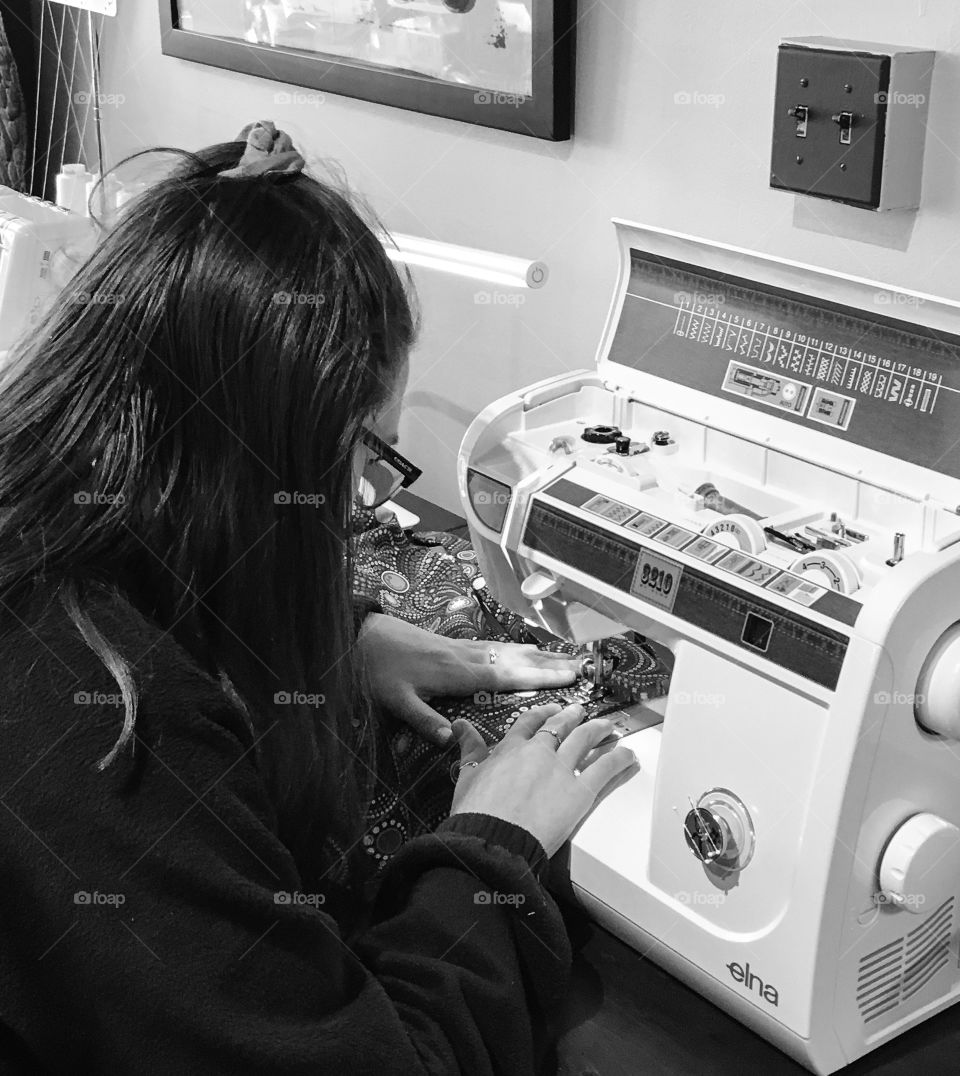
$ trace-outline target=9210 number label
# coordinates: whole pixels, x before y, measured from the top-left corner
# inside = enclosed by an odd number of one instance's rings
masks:
[[[630,590],[630,594],[672,612],[678,591],[683,568],[681,564],[642,549],[639,554]]]

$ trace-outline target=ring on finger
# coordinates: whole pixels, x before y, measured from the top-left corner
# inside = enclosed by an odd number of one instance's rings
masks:
[[[488,650],[488,659],[490,664],[495,664],[498,658],[498,650],[494,647],[490,647]]]
[[[563,741],[559,733],[552,729],[541,727],[536,734],[545,733],[550,735],[555,738],[558,748]]]
[[[457,761],[452,764],[450,768],[450,776],[452,783],[456,784],[463,769],[467,767],[477,767],[481,763],[473,760],[464,762]]]

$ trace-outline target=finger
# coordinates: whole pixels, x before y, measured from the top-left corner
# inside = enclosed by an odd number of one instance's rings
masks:
[[[599,743],[595,748],[590,750],[578,765],[577,769],[582,772],[604,755],[609,752],[616,749],[620,739],[619,735],[615,733]]]
[[[611,750],[604,753],[585,769],[581,773],[578,779],[595,797],[601,794],[611,782],[633,766],[638,767],[636,756],[630,749],[622,745],[618,745]]]
[[[498,648],[508,656],[525,660],[532,663],[548,666],[552,663],[561,662],[574,662],[578,663],[582,661],[582,654],[545,650],[539,648],[536,643],[486,642],[482,645],[488,647],[493,646]]]
[[[402,694],[395,705],[395,711],[407,724],[422,736],[438,746],[446,746],[450,742],[452,735],[450,722],[425,702],[411,690]]]
[[[467,767],[468,763],[481,764],[488,756],[489,750],[483,738],[473,725],[462,719],[457,719],[452,726],[452,737],[460,747],[460,758],[451,765],[451,776],[455,783],[460,779],[461,775],[465,776],[472,774],[478,766],[472,765]]]
[[[527,656],[533,663],[548,667],[556,663],[572,663],[579,667],[583,659],[583,655],[578,653],[573,654],[562,651],[541,650],[534,644],[519,644],[522,650],[527,652]]]
[[[535,647],[519,644],[502,644],[499,650],[497,660],[490,668],[490,674],[498,690],[532,690],[570,685],[580,673],[581,660],[567,655],[557,655],[539,650]]]
[[[579,724],[584,720],[585,712],[584,706],[578,702],[564,708],[544,722],[531,738],[547,745],[553,751],[557,751],[562,743]],[[547,731],[555,735],[546,735]]]
[[[561,712],[562,708],[558,703],[550,703],[532,707],[520,715],[506,734],[502,742],[506,743],[518,740],[529,740],[544,723],[548,719]]]
[[[596,718],[583,723],[573,729],[563,739],[557,750],[558,756],[571,768],[582,768],[580,764],[588,753],[610,734],[613,728],[612,722],[603,718]]]
[[[493,689],[500,692],[539,690],[570,686],[578,677],[580,670],[580,663],[565,663],[552,664],[548,667],[534,666],[521,666],[499,665],[492,668]]]
[[[464,641],[469,644],[470,653],[474,660],[492,664],[496,664],[506,661],[518,661],[524,664],[531,664],[549,667],[555,664],[574,664],[579,666],[583,659],[583,654],[540,649],[536,643],[518,643],[479,639]],[[493,663],[488,662],[491,649],[498,655]]]

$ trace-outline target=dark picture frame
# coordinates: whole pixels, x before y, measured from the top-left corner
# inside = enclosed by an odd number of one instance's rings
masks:
[[[163,54],[293,85],[553,141],[570,139],[573,115],[574,50],[576,0],[532,0],[532,93],[528,96],[447,82],[427,75],[332,54],[252,42],[185,29],[180,26],[180,0],[159,0]]]

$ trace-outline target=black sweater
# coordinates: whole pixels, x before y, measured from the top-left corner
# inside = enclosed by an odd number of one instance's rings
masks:
[[[298,862],[276,835],[275,811],[256,766],[251,733],[217,686],[175,642],[124,602],[103,599],[91,613],[102,632],[134,664],[140,695],[138,720],[163,731],[138,768],[137,780],[94,767],[118,737],[124,712],[117,684],[71,623],[58,600],[46,595],[24,616],[4,619],[0,720],[0,1072],[20,1071],[9,1059],[24,1056],[22,1071],[68,1073],[212,1073],[473,1074],[534,1072],[537,1029],[564,992],[569,947],[557,909],[537,880],[544,851],[528,832],[485,815],[461,815],[404,847],[386,871],[373,921],[358,936],[345,936],[317,893],[305,893],[302,879],[317,877],[316,863]]]

